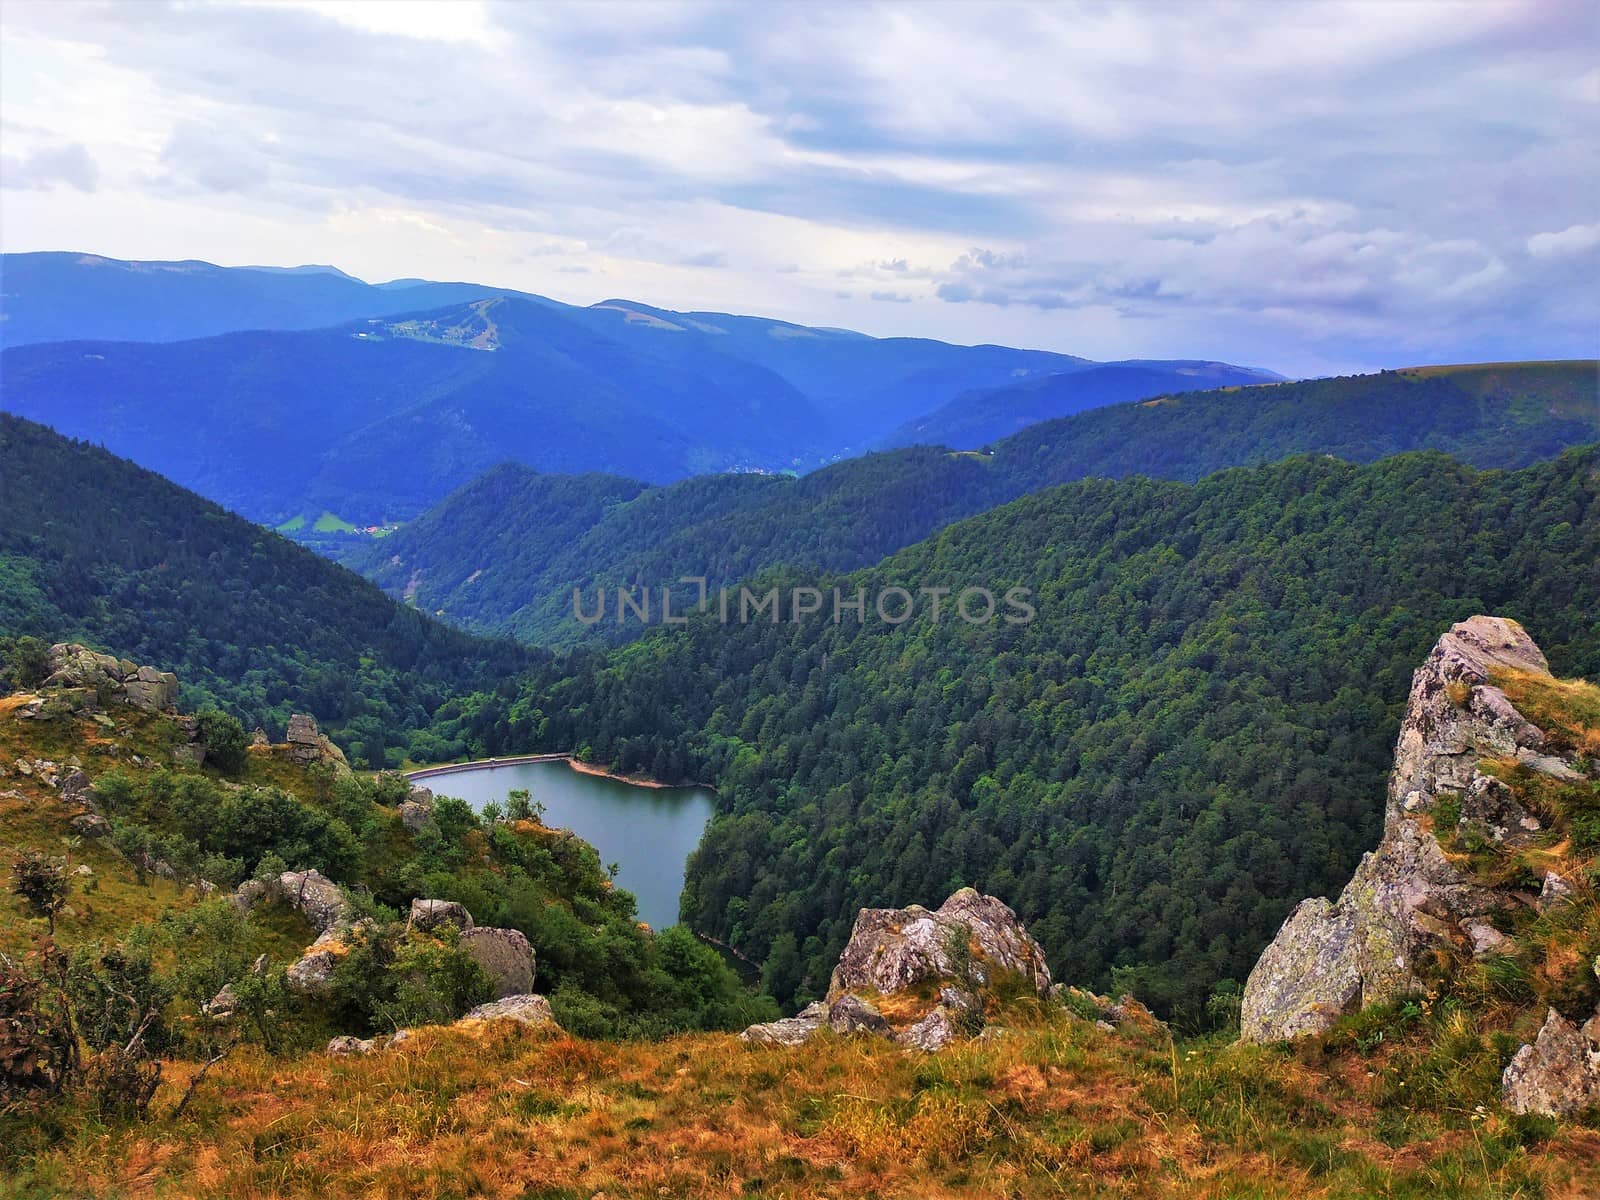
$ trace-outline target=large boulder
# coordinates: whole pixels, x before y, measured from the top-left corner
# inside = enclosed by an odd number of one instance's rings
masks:
[[[536,968],[534,949],[524,935],[518,930],[480,927],[463,930],[459,942],[487,973],[495,987],[495,999],[501,999],[532,992]]]
[[[306,714],[295,714],[290,717],[286,733],[286,755],[292,761],[304,767],[323,762],[340,770],[348,770],[348,762],[343,752],[321,732],[314,718]]]
[[[247,912],[256,904],[266,900],[280,900],[299,911],[319,934],[334,928],[348,927],[351,907],[339,886],[313,869],[306,872],[287,871],[270,880],[248,880],[235,891],[234,901],[241,911]]]
[[[464,1015],[458,1023],[478,1021],[511,1020],[529,1026],[547,1026],[559,1029],[548,1001],[544,996],[530,993],[512,995],[477,1006]]]
[[[1600,1105],[1600,1010],[1580,1028],[1550,1009],[1534,1043],[1522,1046],[1505,1070],[1502,1079],[1502,1100],[1512,1112],[1560,1116]]]
[[[474,928],[474,921],[466,908],[458,902],[442,900],[416,898],[411,903],[409,923],[411,927],[424,931],[430,931],[441,926],[453,926],[461,930],[470,930]]]
[[[1480,615],[1451,627],[1414,675],[1389,779],[1383,836],[1377,849],[1365,856],[1336,902],[1313,898],[1297,906],[1251,972],[1242,996],[1241,1035],[1245,1041],[1270,1041],[1324,1032],[1343,1014],[1419,989],[1418,966],[1435,951],[1484,956],[1504,949],[1490,915],[1531,902],[1535,897],[1479,884],[1448,858],[1434,832],[1434,815],[1441,801],[1450,800],[1453,813],[1488,841],[1511,848],[1527,845],[1540,831],[1540,821],[1522,808],[1507,786],[1479,769],[1481,759],[1553,760],[1545,735],[1521,714],[1492,679],[1501,671],[1549,674],[1546,659],[1518,623]]]
[[[50,647],[47,656],[47,676],[42,687],[70,692],[80,704],[91,708],[100,703],[111,704],[122,703],[148,712],[171,712],[179,695],[176,675],[148,666],[142,666],[94,651],[78,643],[60,643]]]
[[[933,912],[915,904],[905,909],[862,909],[830,981],[829,997],[860,989],[886,993],[901,991],[926,979],[962,979],[967,972],[979,983],[987,982],[996,970],[1023,976],[1041,996],[1049,991],[1051,980],[1043,951],[1007,905],[995,898],[964,887]]]

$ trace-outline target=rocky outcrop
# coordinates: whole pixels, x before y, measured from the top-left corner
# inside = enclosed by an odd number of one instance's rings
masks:
[[[293,714],[288,722],[284,755],[291,761],[303,767],[323,763],[333,766],[336,770],[348,771],[348,763],[344,753],[320,731],[314,718],[306,714]]]
[[[424,931],[429,931],[442,926],[453,926],[461,931],[474,929],[474,922],[468,910],[459,902],[419,898],[412,900],[409,921],[410,927]]]
[[[802,1044],[828,1025],[828,1005],[820,1000],[809,1005],[793,1017],[770,1022],[751,1025],[739,1035],[741,1040],[755,1044],[793,1046]]]
[[[864,909],[859,912],[850,938],[833,973],[829,991],[830,998],[858,988],[885,993],[900,991],[926,979],[963,979],[969,976],[978,983],[986,983],[997,969],[1025,977],[1042,996],[1052,984],[1043,951],[1008,906],[994,897],[981,895],[972,888],[962,888],[934,912],[916,905],[903,909]]]
[[[516,929],[469,928],[460,935],[460,944],[485,971],[494,985],[496,1000],[531,993],[534,985],[536,967],[534,950],[524,935]]]
[[[50,647],[47,660],[48,675],[42,686],[48,689],[60,689],[71,693],[76,706],[87,710],[121,703],[147,712],[172,712],[178,697],[178,680],[172,673],[93,651],[79,643],[61,643]]]
[[[350,906],[339,886],[316,870],[303,871],[287,871],[270,880],[248,880],[235,891],[234,901],[241,911],[248,912],[255,904],[269,900],[279,900],[298,910],[319,934],[336,927],[348,927]]]
[[[1502,1100],[1513,1112],[1560,1116],[1600,1105],[1600,1007],[1595,1015],[1580,1028],[1550,1009],[1534,1043],[1522,1046],[1504,1072],[1502,1079]]]
[[[433,794],[430,789],[417,785],[412,785],[407,799],[400,806],[400,814],[403,826],[412,833],[420,832],[431,819],[433,807]]]
[[[544,996],[530,993],[509,996],[477,1006],[465,1014],[456,1024],[479,1021],[510,1020],[529,1026],[546,1026],[559,1029],[548,1001]]]
[[[1241,1035],[1247,1041],[1277,1040],[1326,1031],[1341,1014],[1413,991],[1422,959],[1435,951],[1484,957],[1505,948],[1492,915],[1534,899],[1477,883],[1449,860],[1434,832],[1436,811],[1447,800],[1451,816],[1488,842],[1512,848],[1531,842],[1542,827],[1503,783],[1479,769],[1483,759],[1519,759],[1547,773],[1573,769],[1553,754],[1544,734],[1521,714],[1492,679],[1499,671],[1549,673],[1544,655],[1516,622],[1480,615],[1450,628],[1414,675],[1389,781],[1383,837],[1377,849],[1365,857],[1336,902],[1313,898],[1298,905],[1250,974],[1242,999]]]
[[[1043,951],[1005,903],[966,887],[953,895],[935,912],[915,905],[905,909],[862,909],[858,915],[852,935],[834,971],[827,999],[811,1004],[794,1017],[750,1026],[739,1036],[756,1045],[799,1045],[827,1029],[840,1035],[861,1034],[892,1040],[912,1049],[934,1051],[957,1038],[978,1033],[984,1026],[984,1001],[978,992],[1006,973],[1024,978],[1041,996],[1052,988]],[[892,1010],[881,1010],[872,997],[895,996]],[[947,981],[930,1000],[923,988],[930,981]],[[883,1014],[894,1011],[894,1021]]]

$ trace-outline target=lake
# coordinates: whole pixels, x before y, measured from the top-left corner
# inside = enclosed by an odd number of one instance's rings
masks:
[[[572,770],[563,760],[487,767],[435,775],[415,781],[437,794],[461,798],[480,811],[490,800],[504,804],[510,790],[527,789],[545,808],[544,820],[549,826],[568,829],[597,848],[602,864],[619,863],[616,884],[637,896],[640,918],[658,930],[677,923],[686,857],[697,847],[714,808],[715,794],[710,789],[693,787],[651,788]]]

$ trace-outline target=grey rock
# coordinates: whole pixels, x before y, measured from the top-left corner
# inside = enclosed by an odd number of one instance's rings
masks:
[[[933,1053],[955,1040],[959,1032],[949,1010],[938,1006],[900,1035],[902,1043],[912,1048]]]
[[[320,995],[328,990],[337,961],[336,956],[331,951],[312,949],[285,971],[285,978],[290,990],[301,995]]]
[[[66,801],[84,802],[90,788],[90,778],[81,768],[70,772],[61,782],[60,788],[62,799]]]
[[[349,922],[350,905],[339,886],[315,869],[303,872],[288,871],[281,874],[272,889],[277,896],[302,913],[319,934]]]
[[[1572,903],[1575,897],[1574,889],[1563,877],[1554,871],[1545,874],[1537,903],[1538,911],[1543,912]]]
[[[326,1048],[326,1054],[337,1056],[343,1056],[372,1053],[376,1047],[375,1039],[359,1039],[352,1036],[342,1036],[331,1039]]]
[[[403,826],[412,833],[417,833],[427,826],[432,816],[431,804],[424,804],[411,800],[407,800],[400,805],[400,815]]]
[[[289,720],[286,735],[286,751],[288,759],[302,766],[308,766],[319,763],[329,764],[342,771],[348,771],[348,762],[343,752],[320,731],[314,718],[306,714],[293,714]]]
[[[409,922],[411,927],[426,931],[445,925],[452,925],[461,930],[471,930],[475,925],[467,909],[459,902],[419,898],[412,901]]]
[[[110,828],[108,822],[102,817],[97,814],[89,812],[83,812],[72,818],[69,824],[72,831],[84,837],[100,838],[110,835]]]
[[[1588,777],[1557,757],[1538,753],[1524,746],[1517,749],[1516,757],[1519,762],[1533,770],[1552,777],[1562,782],[1575,783],[1585,782]]]
[[[804,1043],[828,1025],[828,1006],[820,1000],[809,1005],[794,1017],[750,1026],[739,1035],[741,1040],[758,1045],[772,1045],[795,1046]]]
[[[526,937],[518,930],[479,927],[463,930],[459,943],[488,974],[495,987],[495,998],[500,999],[532,992],[536,968],[534,951]]]
[[[1480,959],[1495,955],[1514,952],[1515,946],[1512,939],[1503,934],[1487,921],[1476,919],[1469,919],[1461,922],[1460,928],[1470,941],[1473,957]]]
[[[928,978],[956,979],[960,974],[949,953],[953,941],[965,940],[970,950],[971,971],[976,982],[986,982],[996,968],[1024,976],[1042,996],[1052,984],[1043,950],[1022,925],[1012,910],[999,900],[966,887],[955,893],[935,912],[916,905],[903,909],[861,909],[832,978],[828,995],[835,997],[851,990],[899,991]]]
[[[835,1033],[846,1034],[861,1032],[884,1037],[890,1036],[892,1031],[888,1021],[868,1002],[850,994],[837,997],[827,1008],[827,1024]]]
[[[1512,1112],[1561,1116],[1600,1104],[1600,1010],[1580,1029],[1550,1009],[1534,1043],[1521,1047],[1502,1075],[1502,1100]]]
[[[547,999],[541,995],[530,993],[509,996],[477,1006],[462,1017],[462,1021],[512,1020],[528,1026],[548,1026],[559,1028]]]
[[[226,1022],[235,1016],[239,1000],[232,984],[225,984],[211,1000],[201,1005],[201,1012],[220,1024]]]
[[[1383,838],[1375,851],[1366,855],[1335,903],[1320,898],[1304,901],[1293,911],[1246,981],[1241,1012],[1241,1037],[1247,1041],[1278,1040],[1326,1031],[1341,1014],[1419,989],[1417,966],[1433,950],[1494,953],[1501,937],[1485,916],[1522,902],[1509,892],[1477,885],[1447,859],[1428,821],[1441,797],[1457,800],[1463,818],[1502,844],[1525,843],[1539,827],[1502,784],[1478,770],[1479,759],[1516,757],[1523,750],[1545,755],[1546,736],[1521,715],[1490,678],[1503,669],[1549,673],[1545,657],[1519,625],[1506,619],[1478,616],[1451,627],[1414,675],[1389,781]]]
[[[410,784],[408,796],[408,801],[431,807],[434,800],[434,795],[430,788],[417,784]]]

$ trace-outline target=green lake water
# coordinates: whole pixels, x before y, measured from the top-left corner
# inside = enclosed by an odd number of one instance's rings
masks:
[[[569,829],[597,848],[602,864],[619,863],[617,886],[632,892],[639,901],[639,917],[658,930],[677,923],[686,857],[697,846],[714,809],[715,795],[710,789],[690,787],[648,788],[575,771],[561,761],[489,767],[437,775],[416,781],[439,795],[459,797],[479,811],[489,801],[504,803],[510,790],[526,789],[545,806],[544,820],[549,826]]]

